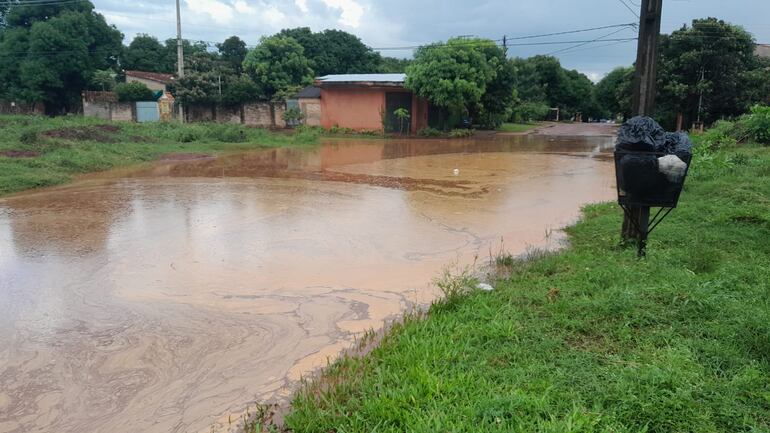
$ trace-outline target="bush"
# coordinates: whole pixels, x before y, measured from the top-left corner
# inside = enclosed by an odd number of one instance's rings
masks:
[[[735,123],[727,121],[718,121],[709,129],[703,133],[699,141],[709,149],[714,150],[733,147],[737,144],[738,140],[735,135],[736,131]]]
[[[751,139],[757,142],[765,144],[770,144],[770,106],[755,105],[751,110],[751,114],[745,117],[742,121],[745,124],[747,133]]]
[[[290,108],[285,111],[282,116],[284,121],[285,121],[289,124],[298,123],[304,118],[304,115],[299,108]]]
[[[426,127],[417,131],[417,135],[421,137],[440,137],[443,133],[437,129],[430,127]]]
[[[448,134],[450,138],[460,138],[469,137],[473,135],[474,131],[470,129],[453,129]]]
[[[190,130],[180,130],[176,138],[177,141],[183,143],[189,143],[197,141],[200,139],[200,135],[196,131]]]
[[[25,129],[21,134],[19,140],[22,144],[26,144],[28,145],[36,143],[38,136],[37,131],[32,129]]]
[[[215,141],[230,143],[238,143],[247,141],[247,137],[243,129],[241,128],[228,125],[208,125],[208,129],[206,135],[209,138]]]
[[[132,82],[130,83],[121,83],[115,86],[115,92],[120,102],[150,101],[154,100],[154,93],[145,84],[137,82]]]
[[[539,102],[522,102],[522,103],[513,108],[513,120],[516,122],[524,122],[545,120],[550,112],[550,108],[547,104]]]

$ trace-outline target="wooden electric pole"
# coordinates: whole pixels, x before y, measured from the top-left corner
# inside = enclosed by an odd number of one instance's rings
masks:
[[[184,78],[184,58],[181,21],[180,4],[180,0],[176,0],[177,33],[177,52],[178,72],[177,70],[178,79]],[[179,102],[179,121],[184,124],[184,111],[183,106],[181,102]]]
[[[663,0],[642,0],[640,18],[636,66],[634,81],[634,87],[632,111],[634,116],[649,116],[653,114],[656,92],[656,86],[658,55],[658,42],[660,31]],[[629,213],[624,216],[622,235],[624,241],[639,239],[641,252],[643,250],[649,223],[649,207],[631,207]],[[630,219],[636,219],[637,225]]]

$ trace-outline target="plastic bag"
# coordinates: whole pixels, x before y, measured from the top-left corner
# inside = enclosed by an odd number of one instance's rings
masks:
[[[637,116],[630,119],[619,128],[616,150],[661,152],[665,151],[666,143],[666,132],[656,121],[648,117]]]
[[[622,177],[620,180],[620,189],[633,196],[647,196],[654,193],[664,187],[666,180],[659,171],[658,160],[654,155],[636,154],[627,154],[621,158],[619,163],[622,168]]]
[[[665,142],[665,153],[676,156],[683,160],[687,160],[687,157],[691,156],[693,144],[688,135],[682,132],[676,133],[666,133]]]

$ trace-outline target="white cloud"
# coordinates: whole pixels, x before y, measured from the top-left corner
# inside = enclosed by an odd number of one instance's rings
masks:
[[[307,14],[309,11],[307,3],[307,0],[295,0],[295,4],[300,11],[304,14]]]
[[[279,27],[286,22],[286,17],[284,13],[283,13],[274,6],[271,6],[264,9],[261,14],[261,18],[269,25],[273,27]]]
[[[364,15],[364,8],[354,0],[322,0],[327,6],[341,10],[341,15],[339,19],[339,23],[345,25],[355,28],[359,28],[362,16]]]
[[[234,18],[234,12],[231,6],[217,0],[185,0],[187,5],[190,10],[196,13],[208,15],[215,22],[219,24],[228,24],[232,22]]]
[[[234,7],[237,12],[241,14],[254,14],[256,11],[256,9],[249,5],[246,1],[240,0],[239,0],[234,3]]]
[[[597,83],[606,75],[605,73],[595,72],[584,72],[584,73],[593,83]]]

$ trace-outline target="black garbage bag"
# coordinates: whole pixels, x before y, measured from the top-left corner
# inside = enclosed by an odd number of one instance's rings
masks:
[[[676,132],[674,133],[666,133],[665,140],[665,153],[668,154],[675,155],[684,161],[688,161],[692,154],[692,150],[693,144],[688,135],[683,132]]]
[[[634,197],[645,197],[653,195],[667,186],[667,179],[658,171],[658,159],[655,155],[635,154],[626,154],[620,159],[619,164],[622,170],[622,176],[619,177],[619,188],[628,195]]]
[[[660,152],[664,151],[666,144],[666,132],[656,121],[648,117],[636,116],[625,122],[619,129],[616,150]]]

